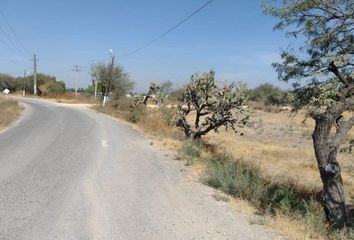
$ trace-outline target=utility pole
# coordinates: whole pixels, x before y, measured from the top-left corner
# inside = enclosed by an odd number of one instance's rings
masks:
[[[95,81],[94,82],[94,98],[96,102],[97,100],[97,90],[98,84],[97,80]]]
[[[33,69],[34,83],[34,87],[33,91],[34,95],[37,95],[37,63],[38,61],[36,57],[36,54],[34,54],[33,57],[32,62],[33,60]]]
[[[79,73],[81,70],[80,71],[80,66],[76,65],[75,65],[73,69],[73,73],[74,72],[78,73],[76,74],[75,85],[75,97],[77,97],[78,85]]]
[[[109,74],[108,85],[106,91],[106,96],[104,96],[103,102],[103,106],[105,106],[105,104],[109,95],[111,86],[113,79],[113,75],[114,59],[115,58],[114,55],[113,56],[112,52],[110,49],[111,55],[111,62],[109,68]]]
[[[26,70],[24,70],[24,74],[23,87],[23,94],[21,95],[25,96],[26,86],[26,76],[27,78],[26,74]]]

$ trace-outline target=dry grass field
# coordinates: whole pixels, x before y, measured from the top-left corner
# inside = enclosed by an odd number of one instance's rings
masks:
[[[240,129],[244,136],[221,130],[219,134],[213,133],[206,137],[207,141],[217,146],[221,146],[227,151],[233,154],[235,158],[241,159],[246,162],[251,164],[259,169],[265,177],[269,178],[276,182],[291,181],[305,189],[321,189],[321,183],[314,154],[311,135],[314,127],[314,123],[311,119],[307,119],[304,123],[305,115],[302,113],[292,116],[289,112],[266,112],[258,110],[251,110],[251,117],[255,124],[255,128],[249,129]],[[352,153],[341,153],[337,156],[342,167],[343,177],[348,204],[354,204],[354,152]],[[347,141],[342,147],[349,145],[349,141],[354,139],[354,129],[348,134]]]
[[[19,113],[22,111],[22,107],[16,101],[11,99],[6,96],[0,96],[0,129],[5,127],[18,117]]]

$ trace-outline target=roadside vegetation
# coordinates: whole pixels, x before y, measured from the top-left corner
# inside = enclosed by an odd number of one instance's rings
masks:
[[[6,97],[7,96],[1,96],[0,94],[0,129],[5,127],[7,126],[18,117],[20,113],[23,109],[18,103],[17,101],[11,99]]]
[[[288,35],[296,39],[300,37],[305,40],[301,46],[286,50],[281,53],[281,62],[272,64],[278,73],[279,80],[287,82],[294,81],[294,112],[304,108],[308,117],[314,119],[315,125],[312,136],[315,155],[319,172],[323,186],[321,194],[321,199],[328,223],[335,229],[342,229],[350,226],[344,189],[341,168],[337,158],[341,145],[345,141],[347,134],[354,125],[354,116],[352,112],[354,108],[354,80],[353,76],[354,66],[354,23],[353,19],[354,13],[354,4],[352,0],[335,1],[326,0],[322,1],[286,1],[282,4],[270,3],[264,7],[266,13],[277,18],[275,29],[285,30]]]
[[[287,35],[303,42],[298,49],[289,48],[281,53],[281,62],[272,64],[278,74],[279,80],[293,83],[292,90],[284,90],[267,83],[250,90],[242,81],[236,84],[222,84],[216,80],[214,71],[194,75],[186,85],[173,91],[170,81],[160,84],[152,83],[146,93],[140,96],[128,95],[134,85],[121,65],[114,64],[114,56],[109,64],[102,63],[92,66],[91,71],[93,83],[86,92],[91,93],[95,90],[101,94],[95,109],[129,122],[143,131],[175,149],[188,166],[200,165],[203,170],[200,177],[203,182],[232,196],[249,201],[264,219],[271,218],[275,223],[277,229],[292,239],[354,239],[354,173],[354,166],[352,149],[354,144],[354,74],[354,4],[352,0],[331,1],[300,0],[302,1],[264,1],[264,12],[278,20],[275,29],[287,31]],[[39,86],[40,95],[45,96],[53,93],[64,96],[56,79],[48,79]],[[0,87],[6,86],[18,90],[12,86],[8,76],[0,75]]]
[[[56,98],[62,96],[66,91],[66,89],[64,81],[57,80],[56,77],[47,75],[46,74],[38,73],[37,76],[37,92],[38,96],[45,97],[49,97]],[[24,90],[28,95],[32,95],[34,87],[33,82],[33,75],[26,77],[27,78],[21,77],[14,77],[10,75],[6,74],[0,74],[0,89],[1,91],[7,88],[12,93],[17,93],[22,94]]]
[[[202,176],[204,182],[233,196],[247,200],[263,214],[274,216],[276,220],[282,217],[297,229],[292,232],[291,238],[353,239],[353,211],[350,207],[353,203],[353,165],[350,154],[352,150],[354,117],[352,113],[354,109],[353,92],[353,73],[354,67],[353,52],[354,6],[352,1],[305,1],[286,1],[279,4],[270,1],[265,3],[264,8],[265,13],[278,18],[278,23],[274,29],[288,30],[287,34],[292,37],[305,39],[304,44],[298,51],[291,49],[281,53],[281,62],[273,64],[281,81],[294,81],[293,90],[287,92],[267,84],[262,85],[255,89],[247,91],[244,86],[242,101],[236,99],[240,92],[231,90],[232,86],[218,87],[212,72],[193,76],[190,82],[179,93],[174,125],[183,131],[186,141],[181,148],[182,158],[187,160],[187,165],[192,165],[196,162],[202,162],[205,170]],[[157,125],[152,132],[173,128],[165,122],[157,122],[153,114],[161,113],[161,101],[157,104],[158,110],[148,110],[145,100],[143,105],[137,104],[126,113],[122,113],[124,118],[146,129],[143,123],[149,122]],[[242,128],[249,126],[243,119],[245,109],[249,109],[253,130]],[[226,131],[221,133],[229,138],[218,137],[221,125],[227,130],[230,126],[237,135],[232,137]],[[293,112],[292,118],[280,118],[283,110]],[[245,105],[247,99],[252,99],[255,103]],[[154,97],[159,99],[159,93],[154,91]],[[271,113],[271,119],[261,118]],[[170,103],[172,112],[174,103]],[[163,136],[172,136],[167,132]],[[241,111],[243,117],[238,117]],[[236,126],[232,123],[242,123]]]
[[[92,77],[93,84],[88,88],[92,90],[90,91],[95,91],[99,93],[98,101],[105,105],[109,98],[113,100],[117,100],[126,94],[133,89],[134,83],[129,77],[129,76],[121,65],[114,62],[114,56],[111,57],[111,62],[107,64],[105,63],[98,63],[91,66],[90,74]]]
[[[353,237],[351,230],[333,231],[326,219],[319,196],[321,191],[321,187],[316,169],[316,164],[311,147],[311,128],[315,125],[311,120],[304,121],[306,117],[303,111],[291,117],[290,107],[284,103],[270,104],[262,100],[245,102],[242,106],[252,125],[240,125],[232,131],[228,131],[224,128],[219,129],[218,133],[213,131],[196,140],[190,139],[176,126],[178,119],[179,105],[184,104],[184,99],[183,95],[188,88],[177,89],[167,96],[159,93],[160,84],[152,84],[147,93],[139,99],[140,104],[136,104],[137,100],[133,98],[122,97],[118,100],[112,101],[104,107],[100,105],[95,106],[97,110],[129,122],[155,139],[165,147],[179,151],[179,159],[185,160],[185,164],[191,168],[203,169],[200,176],[202,182],[237,198],[248,200],[258,211],[262,220],[262,224],[270,224],[284,234],[293,239],[349,239]],[[352,178],[351,170],[354,165],[350,162],[351,154],[343,153],[340,157],[344,167],[345,177]],[[354,202],[354,185],[347,180],[348,198],[349,203]],[[252,94],[260,88],[250,89],[243,85],[243,91],[248,99]],[[185,119],[189,125],[195,123],[196,113],[192,113]],[[268,84],[274,92],[278,92],[277,88]],[[146,97],[150,99],[143,104]],[[281,90],[283,94],[287,91]]]

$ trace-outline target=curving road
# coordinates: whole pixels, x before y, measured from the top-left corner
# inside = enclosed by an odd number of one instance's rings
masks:
[[[10,128],[0,133],[0,239],[47,239],[178,239],[276,239],[275,235],[256,225],[249,225],[247,218],[229,207],[227,203],[215,201],[211,196],[213,190],[192,181],[187,181],[182,171],[184,165],[177,161],[173,161],[170,153],[162,152],[150,145],[148,140],[136,131],[105,116],[89,110],[66,107],[50,103],[32,100],[20,100],[27,107],[22,119]]]

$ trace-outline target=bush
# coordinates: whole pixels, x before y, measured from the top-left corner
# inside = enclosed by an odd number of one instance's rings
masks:
[[[303,189],[293,183],[287,182],[280,183],[275,183],[262,177],[258,169],[250,166],[240,160],[235,161],[231,155],[223,153],[213,153],[204,158],[207,164],[202,180],[205,184],[218,189],[235,197],[241,198],[249,201],[259,210],[264,213],[273,214],[281,214],[297,220],[309,227],[317,234],[328,239],[353,239],[354,233],[353,229],[347,229],[336,232],[331,232],[326,222],[326,218],[321,204],[316,198],[318,193]],[[190,156],[200,156],[201,149],[198,147],[198,154],[194,153],[190,142],[185,147],[184,153],[188,151]]]
[[[266,105],[270,106],[274,106],[285,105],[291,103],[293,99],[293,95],[291,92],[282,90],[278,87],[276,87],[269,83],[264,83],[255,88],[255,89],[251,90],[250,96],[250,100],[259,102],[263,102]]]
[[[316,194],[312,192],[304,192],[301,190],[297,189],[295,185],[288,183],[283,185],[273,183],[262,178],[259,171],[247,165],[241,161],[234,161],[230,155],[217,153],[207,157],[208,165],[204,178],[204,181],[209,185],[222,190],[236,197],[239,197],[250,201],[256,205],[260,209],[274,212],[279,210],[284,213],[291,212],[296,212],[304,214],[308,211],[308,206],[307,202],[311,202],[314,198]]]
[[[203,144],[201,141],[197,141],[187,140],[189,141],[185,141],[181,149],[180,150],[181,157],[187,160],[187,165],[190,165],[194,163],[197,159],[201,157],[202,147],[203,149]]]
[[[176,125],[176,109],[170,108],[162,107],[159,109],[161,113],[166,124],[171,127]]]
[[[121,97],[121,98],[113,100],[107,105],[109,105],[116,109],[117,111],[124,112],[128,112],[132,103],[132,98],[125,97]]]
[[[129,111],[125,116],[125,119],[130,122],[134,123],[138,123],[143,117],[145,115],[145,111],[146,112],[144,107],[142,106],[138,106],[140,107],[136,107],[133,111]]]
[[[203,180],[207,185],[217,188],[231,195],[245,199],[246,199],[260,206],[259,200],[261,196],[263,190],[264,184],[261,180],[256,170],[249,169],[245,166],[239,165],[232,161],[230,155],[219,153],[211,154],[207,159],[207,168],[204,175]]]

